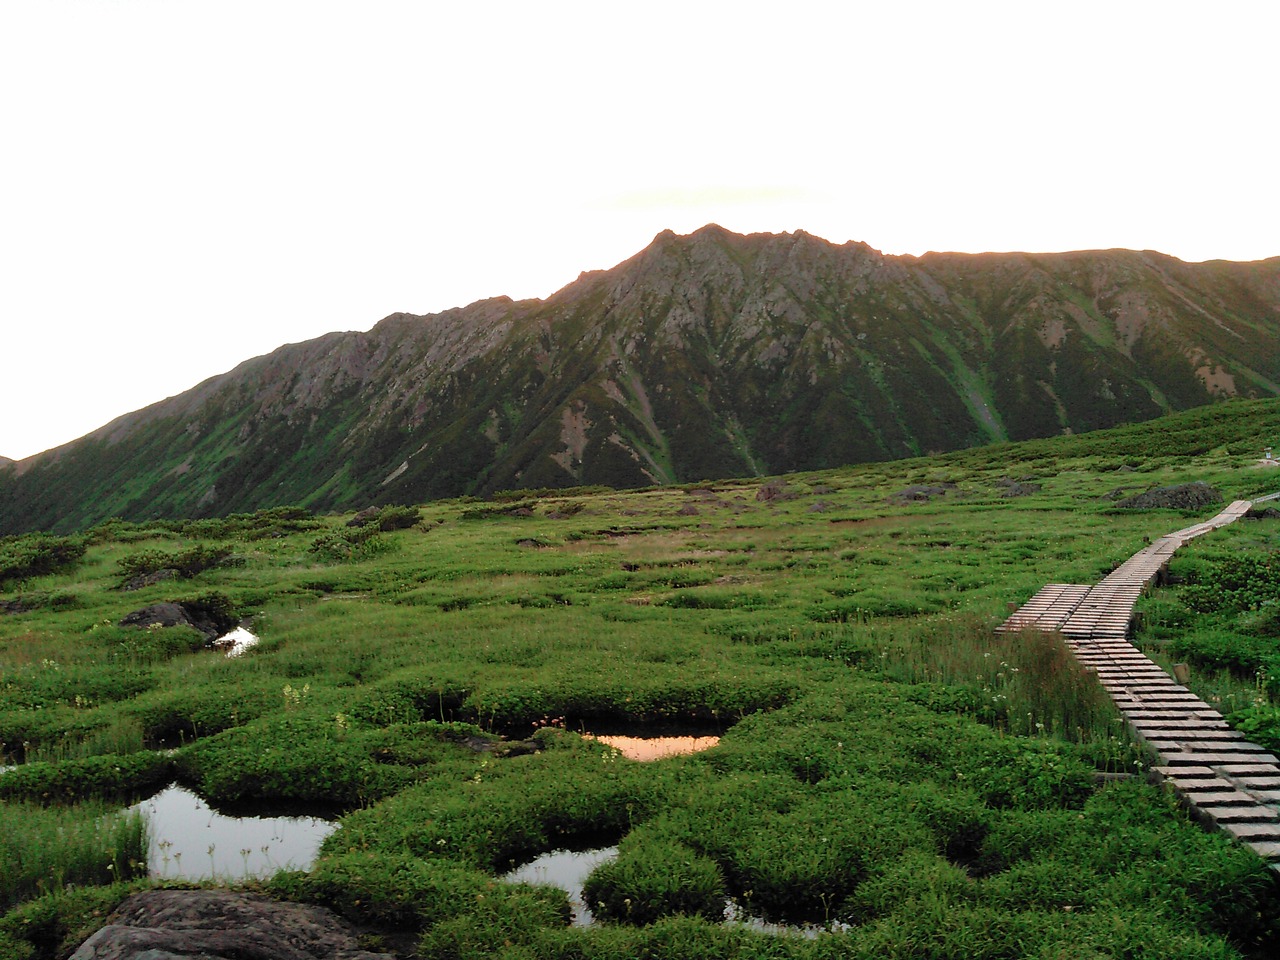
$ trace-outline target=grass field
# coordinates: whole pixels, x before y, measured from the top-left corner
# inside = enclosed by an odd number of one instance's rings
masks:
[[[146,860],[134,846],[106,875],[50,866],[22,876],[13,864],[42,831],[105,823],[103,802],[124,803],[176,778],[218,805],[336,805],[344,817],[311,871],[278,874],[266,887],[278,895],[326,904],[370,927],[414,935],[421,957],[595,958],[620,957],[1266,957],[1280,944],[1280,891],[1255,855],[1198,829],[1145,774],[1146,760],[1105,698],[1052,638],[995,636],[991,629],[1046,582],[1094,583],[1149,540],[1187,524],[1180,511],[1116,509],[1117,492],[1203,479],[1231,500],[1280,490],[1280,473],[1255,468],[1261,440],[1280,433],[1280,403],[1239,403],[1121,430],[815,474],[636,491],[517,492],[490,500],[425,504],[413,526],[381,530],[285,509],[226,520],[104,525],[52,548],[29,536],[0,544],[0,698],[0,742],[15,770],[0,776],[0,812],[6,838],[0,864],[9,914],[0,920],[0,957],[54,956],[125,893],[128,865]],[[1265,738],[1280,668],[1280,593],[1266,593],[1280,522],[1261,518],[1203,539],[1174,562],[1182,583],[1144,601],[1141,640],[1158,655],[1189,662]],[[505,869],[552,849],[620,843],[620,854],[587,884],[604,923],[569,928],[563,892],[496,880]],[[194,629],[119,627],[126,613],[164,600],[250,617],[261,644],[236,659],[206,649]],[[640,765],[581,733],[684,728],[720,730],[722,742],[707,752]],[[725,896],[765,920],[832,927],[817,938],[768,935],[720,922]],[[106,863],[123,842],[105,828],[84,834],[82,860]],[[184,573],[129,592],[119,588],[128,575],[171,565]],[[1241,575],[1264,593],[1222,596]]]

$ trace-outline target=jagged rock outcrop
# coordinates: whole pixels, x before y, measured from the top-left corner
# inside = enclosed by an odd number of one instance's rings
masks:
[[[508,489],[602,483],[619,486],[778,473],[952,450],[992,441],[1030,438],[1134,422],[1224,398],[1280,395],[1280,261],[1188,264],[1154,252],[885,256],[861,242],[835,245],[803,233],[740,236],[711,225],[686,237],[664,232],[637,256],[609,270],[588,273],[545,300],[491,299],[431,316],[391,315],[365,333],[335,333],[254,359],[183,394],[113,421],[84,439],[0,469],[0,532],[74,529],[114,515],[130,518],[220,515],[289,502],[330,510]]]

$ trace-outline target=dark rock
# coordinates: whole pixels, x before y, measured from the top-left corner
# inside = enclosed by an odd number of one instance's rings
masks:
[[[140,574],[127,580],[121,586],[121,590],[128,592],[140,589],[166,581],[179,578],[182,574],[175,568],[165,568],[150,573]]]
[[[1163,508],[1170,509],[1193,510],[1220,503],[1224,500],[1221,493],[1203,481],[1158,488],[1118,501],[1117,507],[1127,509],[1154,509]]]
[[[181,604],[170,602],[161,602],[139,609],[128,614],[119,621],[119,625],[123,627],[130,626],[144,628],[155,626],[169,627],[174,626],[196,626],[186,609]]]
[[[497,745],[492,749],[496,755],[502,757],[513,757],[529,755],[540,752],[544,749],[544,745],[541,741],[534,739],[526,739],[526,740],[506,742]]]
[[[128,897],[114,913],[109,924],[92,935],[72,955],[72,960],[282,960],[390,960],[389,954],[375,954],[360,948],[356,931],[330,911],[317,906],[275,902],[264,897],[218,890],[158,890],[141,892]]]
[[[550,544],[542,540],[534,538],[523,538],[516,541],[516,545],[528,549],[546,549]]]
[[[957,489],[956,484],[949,482],[939,485],[912,485],[890,495],[887,499],[892,503],[902,504],[920,502],[930,502],[934,497],[942,496]]]
[[[825,500],[818,500],[809,506],[808,512],[813,513],[820,513],[829,511],[834,508],[834,504]]]
[[[1032,495],[1041,492],[1042,484],[1026,481],[1016,481],[1008,477],[1004,477],[997,481],[997,486],[1002,488],[1002,496],[1006,498],[1013,498]]]
[[[119,621],[119,626],[144,628],[157,627],[188,626],[202,633],[210,640],[216,639],[237,625],[237,619],[206,608],[197,602],[185,604],[174,602],[161,602],[139,609],[128,614]]]
[[[678,511],[678,515],[683,516],[698,516],[699,512],[696,506],[692,504],[684,504]]]
[[[11,614],[17,614],[29,612],[32,608],[27,605],[21,598],[12,600],[0,600],[0,613]]]
[[[1118,487],[1099,497],[1100,500],[1104,500],[1117,501],[1123,499],[1126,493],[1126,488]]]
[[[348,521],[347,527],[362,527],[377,520],[381,512],[381,507],[368,507],[355,514],[352,519]]]
[[[756,500],[760,502],[768,502],[790,500],[796,498],[796,493],[784,483],[770,481],[764,484],[757,490]]]

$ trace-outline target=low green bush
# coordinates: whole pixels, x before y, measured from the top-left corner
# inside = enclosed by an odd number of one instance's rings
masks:
[[[375,525],[380,531],[388,532],[410,528],[418,524],[422,518],[419,508],[411,506],[400,506],[390,505],[381,508],[375,520]]]
[[[176,746],[241,725],[280,708],[282,699],[282,685],[273,677],[252,676],[219,683],[207,683],[189,688],[155,690],[142,694],[122,707],[125,714],[140,723],[146,743],[153,746]]]
[[[175,570],[183,579],[191,579],[208,570],[220,567],[243,565],[245,559],[235,557],[230,546],[216,546],[200,544],[183,551],[175,553],[154,549],[124,556],[117,560],[117,565],[123,578],[129,580],[168,569]]]
[[[353,809],[391,794],[416,779],[415,769],[396,763],[394,755],[385,751],[386,733],[354,726],[344,714],[324,715],[308,712],[260,718],[201,740],[184,750],[177,761],[180,778],[193,786],[207,799],[230,806],[250,802],[285,802],[319,804],[344,809]]]
[[[388,551],[391,547],[390,542],[379,535],[379,526],[371,525],[366,527],[335,529],[314,539],[307,550],[319,561],[335,563],[353,563],[371,559]]]
[[[596,918],[637,925],[649,924],[671,915],[698,916],[714,922],[723,918],[726,894],[722,876],[715,862],[678,843],[625,843],[617,858],[599,865],[588,878],[583,888],[583,900]]]
[[[32,761],[17,766],[0,777],[0,800],[68,803],[91,799],[121,799],[147,796],[174,779],[176,768],[172,758],[151,752],[142,752],[124,756],[115,755],[97,756],[57,763]]]
[[[1231,713],[1227,718],[1231,725],[1251,740],[1273,753],[1280,750],[1280,706],[1270,703],[1256,703],[1248,707]]]
[[[70,569],[81,562],[87,552],[87,542],[84,536],[69,536],[63,537],[38,533],[18,536],[0,537],[0,588],[14,581],[21,581]]]

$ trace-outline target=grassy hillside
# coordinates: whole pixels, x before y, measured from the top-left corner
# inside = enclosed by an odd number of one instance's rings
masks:
[[[0,776],[0,823],[7,836],[40,837],[54,818],[102,824],[103,803],[146,794],[175,777],[219,805],[337,805],[344,818],[311,871],[281,873],[265,885],[277,895],[324,903],[428,957],[1270,957],[1280,930],[1280,891],[1255,855],[1200,830],[1143,776],[1145,760],[1098,689],[1051,641],[993,636],[991,627],[1046,582],[1094,583],[1150,539],[1186,524],[1181,512],[1118,510],[1115,492],[1204,479],[1230,499],[1280,490],[1280,472],[1255,466],[1263,438],[1280,434],[1278,402],[1212,407],[1138,428],[766,480],[718,482],[624,493],[587,489],[436,503],[364,528],[290,509],[220,520],[103,525],[74,538],[9,538],[0,547],[0,742],[17,769]],[[141,880],[113,883],[141,858],[136,849],[89,876],[60,865],[25,875],[0,851],[0,957],[52,956]],[[605,924],[568,928],[562,892],[496,880],[501,871],[547,850],[620,842],[619,858],[589,885]],[[206,649],[194,629],[119,627],[121,617],[149,603],[198,600],[203,610],[251,617],[261,645],[235,660]],[[582,734],[620,729],[712,728],[724,738],[707,752],[640,765]],[[770,935],[718,922],[724,895],[766,920],[833,925],[816,938]],[[88,862],[137,843],[127,822],[76,841]],[[1247,523],[1241,554],[1274,552],[1280,522]],[[126,578],[170,566],[184,574],[127,592]]]

